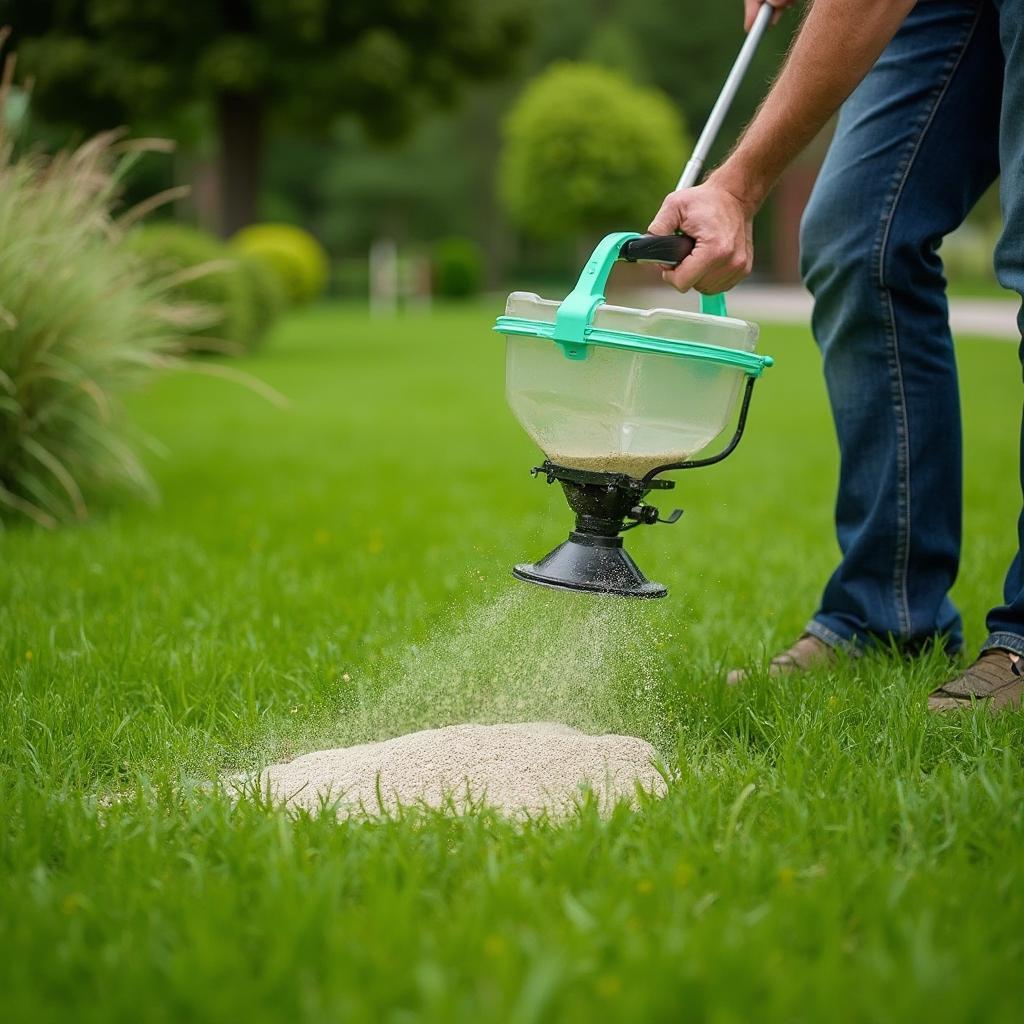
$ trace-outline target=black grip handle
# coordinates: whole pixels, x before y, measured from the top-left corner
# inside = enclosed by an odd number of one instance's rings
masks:
[[[651,262],[669,265],[675,267],[689,255],[696,244],[691,237],[682,234],[674,235],[657,235],[649,234],[627,241],[621,248],[620,257],[630,262]]]

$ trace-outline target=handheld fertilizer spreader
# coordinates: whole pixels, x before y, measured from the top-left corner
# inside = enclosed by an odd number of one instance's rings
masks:
[[[676,522],[682,513],[677,509],[666,518],[644,500],[650,492],[676,486],[661,473],[713,465],[734,451],[743,433],[755,381],[773,360],[754,353],[758,330],[754,324],[727,316],[724,295],[701,296],[700,313],[663,309],[645,311],[604,304],[607,277],[618,259],[677,265],[692,251],[694,240],[682,235],[658,236],[619,231],[601,240],[569,295],[560,303],[523,292],[512,292],[494,330],[506,336],[506,396],[513,413],[546,457],[532,472],[560,485],[577,520],[569,538],[536,563],[515,565],[513,573],[519,579],[555,588],[631,597],[662,598],[668,589],[647,579],[624,548],[621,534],[640,525]],[[707,155],[757,46],[770,23],[773,9],[766,3],[761,8],[676,188],[690,187],[699,181]],[[725,447],[712,456],[694,459],[728,424],[739,400],[740,406],[735,431]]]

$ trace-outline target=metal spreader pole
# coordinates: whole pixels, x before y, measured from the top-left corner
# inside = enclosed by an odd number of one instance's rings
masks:
[[[697,184],[700,179],[709,153],[742,80],[748,70],[755,52],[770,24],[775,10],[769,3],[763,3],[758,11],[753,24],[733,65],[694,148],[693,154],[687,163],[675,189],[689,188]]]

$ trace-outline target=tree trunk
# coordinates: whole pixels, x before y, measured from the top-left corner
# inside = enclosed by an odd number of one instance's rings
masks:
[[[197,224],[201,229],[216,234],[220,231],[219,172],[218,160],[206,153],[189,153],[178,149],[175,155],[175,181],[187,184],[190,192],[175,204],[178,217],[187,222]]]
[[[264,106],[262,97],[229,92],[220,94],[217,99],[217,122],[219,138],[218,181],[221,236],[227,237],[256,220],[264,136]]]

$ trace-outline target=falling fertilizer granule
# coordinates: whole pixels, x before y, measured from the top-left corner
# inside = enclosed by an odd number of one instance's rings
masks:
[[[290,806],[316,810],[323,802],[336,803],[339,817],[374,813],[420,803],[437,808],[450,799],[457,812],[482,803],[507,815],[519,817],[546,811],[555,816],[569,813],[586,788],[592,791],[602,811],[608,811],[620,798],[633,799],[637,784],[647,792],[662,795],[667,787],[653,764],[655,748],[640,738],[612,734],[593,736],[554,722],[495,725],[463,724],[411,733],[379,742],[314,752],[266,769],[261,778],[262,788]]]

